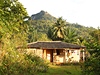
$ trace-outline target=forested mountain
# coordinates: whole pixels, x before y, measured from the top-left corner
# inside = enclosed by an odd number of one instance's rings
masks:
[[[32,15],[29,20],[30,30],[30,34],[31,36],[29,36],[29,40],[34,38],[32,36],[36,36],[35,37],[34,39],[36,40],[31,40],[30,42],[35,41],[40,41],[38,40],[42,37],[41,42],[42,41],[45,41],[49,39],[47,38],[51,38],[49,40],[52,38],[48,37],[48,31],[51,32],[49,31],[51,27],[51,29],[53,29],[56,22],[57,22],[58,18],[56,18],[49,14],[49,13],[42,10],[43,11],[38,12],[40,13],[34,14]],[[63,19],[61,20],[64,20],[66,22],[66,26],[64,27],[66,27],[66,31],[64,32],[67,32],[67,35],[68,36],[69,36],[68,33],[69,33],[70,35],[72,30],[74,32],[78,35],[76,37],[82,40],[83,39],[89,39],[91,37],[89,33],[95,30],[95,28],[91,27],[87,27],[80,25],[77,23],[70,23]],[[69,39],[68,38],[68,37],[67,38],[68,40],[66,41],[67,43]],[[35,35],[38,34],[38,36]],[[45,40],[43,38],[44,36]],[[69,38],[73,38],[71,37],[69,37]],[[42,36],[40,35],[42,34]]]

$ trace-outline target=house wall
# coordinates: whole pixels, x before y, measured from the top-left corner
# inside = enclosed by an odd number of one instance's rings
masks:
[[[80,50],[69,50],[69,52],[67,51],[65,56],[66,60],[66,62],[79,62],[80,60]]]
[[[79,49],[74,49],[76,50],[72,49],[74,50],[69,49],[71,50],[67,50],[61,49],[63,50],[59,49],[61,50],[56,49],[58,50],[54,49],[43,49],[45,50],[41,49],[27,49],[27,53],[33,53],[41,57],[42,58],[49,60],[51,62],[57,63],[61,63],[74,62],[79,62],[80,60],[81,53]],[[57,51],[58,51],[58,52],[57,53]]]
[[[49,60],[51,62],[53,62],[53,50],[51,49],[34,49],[36,48],[32,49],[34,48],[31,48],[27,49],[27,51],[28,55],[30,53],[32,53],[41,57],[41,58]]]
[[[56,50],[54,50],[53,53],[53,62],[57,64],[62,63],[66,62],[65,61],[65,52],[64,54],[63,49],[59,49],[61,50],[58,49]]]
[[[29,48],[28,50],[27,48],[27,53],[32,53],[41,57],[42,59],[43,57],[43,50],[41,49],[35,49]]]
[[[56,52],[54,56],[53,55],[54,59],[53,61],[58,64],[61,63],[75,62],[79,62],[80,60],[80,50],[60,50],[60,55],[56,55],[58,54]]]

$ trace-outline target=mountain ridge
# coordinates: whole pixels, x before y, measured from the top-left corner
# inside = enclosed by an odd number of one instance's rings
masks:
[[[55,17],[51,15],[47,12],[43,10],[41,10],[41,11],[35,14],[31,15],[31,19],[34,20],[47,20],[56,21],[56,18]]]
[[[47,12],[48,11],[41,10],[41,11],[35,14],[32,14],[31,16],[31,20],[46,20],[54,22],[58,21],[56,20],[58,19]],[[91,28],[96,29],[92,27],[87,27],[79,24],[77,23],[70,23],[70,25],[76,28],[80,28],[84,27],[87,28]],[[69,23],[69,22],[68,21],[68,23]]]

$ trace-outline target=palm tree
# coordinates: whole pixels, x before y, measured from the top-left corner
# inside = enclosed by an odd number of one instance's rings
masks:
[[[66,31],[66,36],[64,40],[69,43],[74,43],[77,35],[76,32],[73,28],[69,27],[68,27]]]
[[[58,18],[58,19],[53,28],[52,33],[53,31],[52,35],[52,39],[55,40],[63,40],[66,34],[65,33],[66,21],[61,18],[63,17]]]

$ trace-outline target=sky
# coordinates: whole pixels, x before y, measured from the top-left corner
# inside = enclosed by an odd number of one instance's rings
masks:
[[[19,0],[19,2],[21,2],[26,9],[30,17],[32,14],[35,14],[41,11],[42,10],[43,10],[47,12],[53,16],[57,18],[61,17],[68,22],[73,23],[77,23],[84,26],[88,27],[92,27],[96,28],[100,27],[100,0]]]

